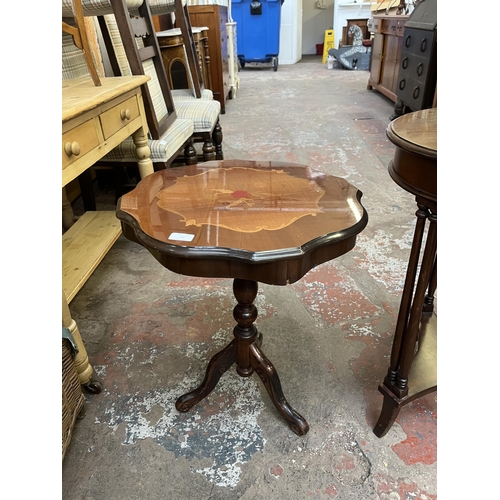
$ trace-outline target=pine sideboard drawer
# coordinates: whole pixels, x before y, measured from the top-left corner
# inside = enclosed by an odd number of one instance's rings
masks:
[[[70,165],[77,160],[99,145],[100,143],[94,119],[90,119],[82,124],[62,134],[62,167],[63,169]]]
[[[105,141],[140,115],[136,96],[133,96],[100,115],[100,120]]]

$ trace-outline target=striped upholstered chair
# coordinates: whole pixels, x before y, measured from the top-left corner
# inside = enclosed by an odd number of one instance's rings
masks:
[[[191,119],[194,124],[193,142],[202,142],[202,154],[200,159],[206,161],[223,159],[222,144],[222,132],[219,121],[220,113],[220,103],[213,99],[213,93],[208,89],[203,89],[201,98],[196,98],[192,89],[182,89],[169,92],[172,97],[176,113],[178,117]],[[110,59],[114,54],[121,75],[129,75],[135,73],[132,68],[135,51],[130,49],[126,51],[123,35],[117,23],[117,16],[112,14],[104,16],[105,25],[110,37],[111,47],[108,51],[108,55],[112,52]],[[134,37],[138,47],[142,49],[144,42],[141,37]],[[162,62],[162,75],[167,83],[166,73]]]
[[[107,50],[111,60],[115,55],[119,61],[120,56],[116,55],[118,46],[122,47],[132,74],[146,74],[146,68],[143,59],[150,51],[154,52],[152,59],[156,77],[152,77],[153,83],[157,79],[167,107],[168,117],[175,115],[182,119],[189,119],[193,122],[194,128],[192,140],[203,144],[201,158],[205,161],[217,159],[223,159],[222,146],[222,132],[219,121],[220,109],[220,104],[217,100],[201,99],[194,99],[178,100],[172,106],[173,98],[168,83],[157,39],[151,35],[155,33],[149,4],[150,0],[83,0],[83,16],[98,16],[101,29],[105,41],[111,39],[112,49],[108,45]],[[148,124],[153,138],[158,138],[157,124],[155,119],[156,111],[152,109],[151,101],[146,94],[145,103],[146,111],[148,115]],[[108,21],[103,23],[104,16],[114,15],[115,23],[114,29],[107,29]],[[175,10],[175,0],[151,0],[159,4],[172,5]],[[66,4],[70,4],[72,0],[63,0],[63,17],[65,13]],[[115,76],[120,76],[121,70],[116,70],[116,65],[112,65]]]
[[[149,6],[151,16],[155,15],[174,14],[182,34],[188,63],[188,75],[191,81],[193,90],[189,89],[179,89],[172,91],[173,98],[178,114],[181,116],[191,115],[191,106],[182,102],[200,98],[203,100],[213,100],[213,95],[212,91],[203,87],[203,80],[191,27],[187,5],[187,0],[146,0]],[[218,161],[223,159],[222,143],[223,135],[218,118],[217,122],[211,134],[214,147],[215,147],[215,157]],[[210,147],[209,141],[209,135],[206,129],[206,125],[198,127],[195,121],[195,132],[193,136],[195,142],[204,142],[203,151]],[[195,108],[199,114],[202,108],[206,105],[198,101],[198,105]],[[212,158],[204,153],[202,158],[206,161]]]
[[[144,73],[150,75],[151,79],[143,90],[143,94],[148,94],[153,104],[156,127],[156,131],[162,132],[155,137],[151,133],[150,117],[148,115],[148,124],[150,131],[149,147],[151,151],[151,159],[156,169],[168,167],[182,151],[187,164],[193,164],[197,163],[196,153],[192,144],[192,136],[194,132],[194,124],[192,120],[178,117],[172,104],[166,103],[159,85],[154,66],[150,60],[145,60],[144,65]],[[69,79],[90,77],[87,65],[82,52],[73,42],[71,35],[63,32],[62,39],[62,79]],[[132,138],[129,138],[103,158],[104,162],[113,164],[117,167],[135,165],[137,158]],[[71,0],[63,0],[63,21],[72,24],[74,20],[70,16],[72,12],[71,7]],[[101,3],[93,0],[83,0],[84,15],[86,5]],[[141,4],[143,0],[126,0],[132,7]],[[103,13],[109,11],[109,5],[101,10]],[[157,130],[160,124],[164,130]]]
[[[188,62],[187,75],[190,81],[191,85],[189,89],[171,89],[171,93],[174,101],[189,100],[200,98],[209,100],[213,100],[213,92],[209,89],[204,88],[204,84],[200,66],[192,34],[192,30],[187,5],[187,0],[148,0],[148,4],[150,8],[151,16],[158,16],[174,14],[180,27],[179,29],[184,40],[189,41],[184,46],[185,57]],[[134,15],[138,15],[138,8],[143,2],[139,0],[133,0],[133,4],[127,0],[127,4],[130,14]],[[113,15],[104,15],[108,29],[117,30],[116,21]],[[129,69],[128,62],[125,55],[124,60],[119,58],[118,63],[123,74],[128,74]],[[121,45],[121,41],[119,37],[118,31],[113,31],[114,35],[115,45]],[[120,53],[124,55],[123,48],[114,46]],[[100,24],[102,24],[102,18],[99,18]]]

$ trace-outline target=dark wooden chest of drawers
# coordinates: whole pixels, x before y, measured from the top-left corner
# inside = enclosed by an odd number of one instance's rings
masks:
[[[226,25],[228,18],[227,7],[216,5],[198,5],[196,6],[189,6],[188,9],[192,27],[208,27],[208,46],[210,59],[211,87],[214,97],[221,103],[221,113],[225,113],[226,100],[231,98],[230,93],[228,54],[228,42],[226,29]]]
[[[437,72],[437,0],[427,0],[417,5],[405,25],[396,93],[398,99],[395,109],[397,115],[410,111],[416,111],[431,108],[434,104],[436,90]]]
[[[397,95],[399,100],[413,111],[424,109],[431,107],[434,96],[436,81],[436,38],[434,33],[412,28],[406,28],[404,37],[398,81]]]

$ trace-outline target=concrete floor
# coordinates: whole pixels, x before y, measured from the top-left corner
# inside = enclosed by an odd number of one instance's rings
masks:
[[[297,283],[284,287],[261,285],[256,303],[259,313],[257,325],[264,338],[263,349],[278,371],[287,401],[310,423],[308,435],[297,437],[277,413],[256,375],[243,380],[230,368],[212,394],[185,415],[175,411],[175,398],[200,384],[209,358],[232,338],[234,300],[231,280],[201,279],[176,275],[163,268],[145,249],[121,237],[73,301],[70,308],[84,338],[90,361],[105,390],[99,395],[86,394],[86,417],[77,422],[63,465],[62,482],[64,500],[183,499],[283,499],[436,500],[437,408],[436,393],[405,406],[388,434],[379,440],[372,432],[383,402],[377,387],[385,376],[414,227],[415,200],[392,181],[386,169],[395,149],[384,135],[394,104],[376,91],[367,91],[368,71],[327,70],[318,56],[308,56],[296,65],[280,66],[277,73],[265,66],[248,65],[240,73],[241,87],[221,118],[225,159],[282,160],[306,164],[330,174],[344,177],[364,193],[362,200],[370,220],[352,252],[312,270]],[[98,203],[106,204],[110,194],[98,189]]]

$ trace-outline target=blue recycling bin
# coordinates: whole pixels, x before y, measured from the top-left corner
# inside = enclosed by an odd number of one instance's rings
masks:
[[[255,62],[271,63],[275,72],[278,68],[278,60],[280,35],[281,7],[284,0],[232,0],[231,9],[232,20],[236,22],[237,42],[237,54],[241,67],[244,68],[245,64]]]

